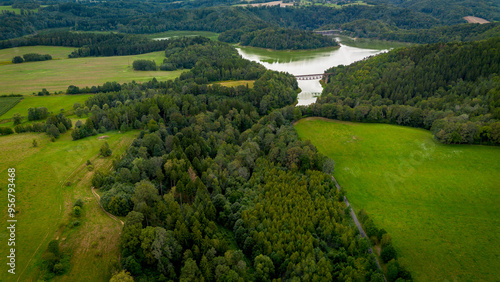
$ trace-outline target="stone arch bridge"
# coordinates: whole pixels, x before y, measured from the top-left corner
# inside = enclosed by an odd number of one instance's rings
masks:
[[[334,73],[323,73],[321,74],[313,74],[299,75],[295,75],[295,78],[298,80],[317,80],[319,79],[324,80],[325,84],[327,82],[327,78]]]

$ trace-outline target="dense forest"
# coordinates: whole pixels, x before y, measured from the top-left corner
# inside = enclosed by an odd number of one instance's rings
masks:
[[[427,29],[401,29],[384,23],[380,21],[374,21],[363,19],[340,25],[344,35],[355,37],[373,38],[396,41],[419,43],[421,44],[430,43],[464,41],[471,41],[491,38],[496,37],[500,37],[500,23],[476,24],[459,24],[451,26],[440,26]]]
[[[325,71],[332,74],[318,102],[308,108],[302,106],[302,114],[320,116],[342,120],[374,122],[386,122],[429,129],[440,142],[451,144],[465,143],[470,144],[500,144],[500,75],[500,38],[464,43],[433,44],[399,49],[347,66],[340,66]]]
[[[300,30],[292,30],[280,28],[276,29],[272,28],[266,28],[268,29],[257,30],[249,33],[245,33],[241,30],[232,30],[220,34],[219,40],[231,43],[239,43],[245,46],[249,46],[279,50],[288,49],[311,49],[335,46],[339,44],[332,38],[309,32]]]
[[[124,131],[134,128],[143,130],[111,172],[97,171],[92,180],[93,186],[102,190],[101,204],[111,213],[127,217],[120,240],[122,266],[139,280],[195,280],[218,281],[290,279],[301,277],[306,280],[362,280],[383,281],[383,275],[368,252],[368,241],[360,237],[341,195],[330,178],[335,163],[321,154],[307,141],[300,141],[290,124],[295,115],[294,103],[297,95],[297,82],[292,75],[266,70],[258,64],[241,59],[233,48],[227,45],[197,38],[171,40],[172,45],[182,45],[173,54],[187,53],[197,50],[216,57],[215,62],[199,57],[193,68],[174,81],[122,84],[119,91],[97,94],[86,101],[85,106],[91,114],[85,123],[77,122],[72,135],[76,139],[101,131],[117,129]],[[228,79],[240,79],[244,71],[254,68],[254,88],[239,86],[235,88],[205,84],[213,74],[196,71],[208,69]],[[409,279],[407,271],[400,266],[394,279],[403,276]]]
[[[406,1],[398,0],[368,0],[367,2],[375,4],[389,4],[408,9],[417,12],[425,13],[440,19],[445,23],[449,25],[462,23],[464,22],[462,18],[465,16],[474,16],[484,18],[490,21],[500,21],[500,2],[492,0],[476,0],[472,1],[468,0],[441,0],[437,1],[421,0]]]
[[[410,1],[421,6],[402,4],[398,1],[382,0],[373,0],[375,5],[365,5],[345,6],[340,9],[324,6],[305,6],[281,8],[277,6],[269,7],[244,7],[226,6],[232,1],[185,1],[169,2],[115,1],[88,3],[52,2],[46,7],[40,7],[36,13],[18,14],[7,12],[0,14],[0,41],[36,33],[41,30],[56,28],[70,28],[75,31],[115,31],[127,33],[152,33],[170,30],[199,30],[223,32],[235,29],[241,29],[246,32],[266,28],[281,28],[305,30],[339,28],[344,24],[360,20],[375,21],[375,25],[387,25],[390,30],[398,30],[427,29],[438,26],[464,23],[463,16],[480,15],[491,21],[500,19],[500,8],[484,0],[477,1],[475,6],[464,0],[454,4],[449,1],[439,1],[439,5],[434,7],[435,3],[427,1]],[[223,6],[211,7],[215,5]]]

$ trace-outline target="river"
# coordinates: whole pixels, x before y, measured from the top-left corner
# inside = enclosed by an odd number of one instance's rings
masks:
[[[341,65],[348,65],[368,57],[387,51],[385,50],[363,49],[340,44],[340,47],[319,49],[320,50],[294,51],[276,51],[250,47],[237,47],[238,52],[243,58],[261,63],[268,69],[278,71],[284,71],[296,75],[321,74],[331,67]],[[301,91],[298,96],[298,105],[308,105],[315,102],[323,89],[318,78],[317,80],[298,80],[298,84]]]

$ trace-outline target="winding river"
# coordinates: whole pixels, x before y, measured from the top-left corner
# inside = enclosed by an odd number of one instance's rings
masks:
[[[325,48],[317,50],[297,51],[278,51],[249,47],[237,47],[238,52],[243,58],[260,63],[269,69],[277,71],[284,71],[296,75],[321,74],[331,67],[341,65],[348,65],[352,63],[377,54],[388,51],[386,50],[363,49],[340,44],[340,47],[330,48]],[[314,80],[298,80],[298,85],[302,92],[298,96],[298,105],[308,105],[314,103],[322,91],[322,87],[318,78]]]

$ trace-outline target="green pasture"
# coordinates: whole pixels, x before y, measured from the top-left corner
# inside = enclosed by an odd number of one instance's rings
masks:
[[[162,38],[184,37],[185,36],[201,36],[206,37],[213,40],[218,40],[218,38],[219,34],[214,32],[204,31],[167,31],[165,32],[149,34],[145,34],[143,35],[151,39]]]
[[[2,64],[11,63],[13,57],[17,56],[21,56],[25,54],[32,53],[46,54],[50,54],[54,60],[61,59],[67,59],[69,54],[77,48],[70,47],[47,46],[27,46],[23,47],[18,47],[0,50],[0,65]],[[22,64],[30,64],[33,62],[26,62]]]
[[[118,224],[102,213],[93,211],[98,209],[95,201],[91,201],[91,195],[89,181],[90,177],[84,174],[86,161],[99,162],[99,149],[104,141],[99,139],[95,136],[72,142],[71,131],[63,135],[55,142],[51,142],[46,134],[23,133],[0,137],[0,172],[3,176],[0,180],[1,187],[7,187],[7,174],[8,168],[15,168],[16,172],[16,216],[16,275],[7,272],[7,265],[3,263],[0,269],[0,281],[37,281],[41,256],[46,249],[49,241],[53,239],[60,239],[63,248],[73,238],[77,238],[81,232],[86,232],[86,226],[92,225],[98,231],[100,230],[95,225],[104,221],[114,225]],[[65,228],[75,197],[85,198],[84,213],[91,215],[82,219],[82,225],[73,231],[71,237],[66,233],[59,231]],[[103,252],[103,257],[92,256],[77,263],[101,266],[90,273],[85,274],[85,278],[89,281],[104,281],[107,274],[103,270],[110,259],[107,254]],[[116,132],[109,132],[104,135],[110,136],[107,140],[113,150],[117,150],[110,159],[122,153],[137,133],[129,132],[121,134]],[[104,242],[108,241],[113,242],[119,235],[119,229],[112,231],[105,227],[100,231],[112,233],[105,235],[93,234]],[[0,206],[7,208],[7,188],[1,188],[4,197],[0,197]],[[5,227],[0,230],[0,237],[4,242],[9,234]],[[81,250],[75,245],[67,250],[78,256]],[[0,253],[7,254],[9,246],[0,244]],[[7,213],[3,213],[2,220],[6,226]],[[32,147],[33,138],[38,141],[38,147]],[[70,273],[76,263],[72,262]],[[86,185],[78,185],[82,180]],[[110,256],[117,255],[115,250]],[[115,237],[106,238],[111,235]]]
[[[425,130],[384,124],[367,124],[333,121],[316,118],[307,118],[294,125],[301,139],[308,139],[324,154],[335,160],[336,166],[334,175],[345,190],[349,199],[355,210],[365,209],[379,228],[384,228],[391,235],[401,263],[409,269],[417,281],[496,281],[500,275],[500,189],[500,147],[461,145],[443,145],[434,141],[431,133]]]
[[[0,6],[0,14],[2,10],[3,11],[7,11],[14,12],[17,14],[19,14],[21,13],[21,9],[17,8],[12,8],[12,6]],[[33,11],[38,12],[38,8],[36,9],[30,9],[27,11]],[[43,5],[40,7],[45,7],[48,5]]]
[[[18,104],[22,98],[23,97],[0,97],[0,117]]]
[[[255,80],[238,80],[236,81],[224,81],[213,83],[214,84],[218,84],[222,86],[231,87],[243,86],[247,86],[247,84],[249,88],[253,88]]]
[[[83,105],[85,102],[92,94],[82,94],[80,95],[62,95],[40,96],[28,96],[22,97],[21,101],[7,112],[0,116],[0,121],[6,119],[12,118],[15,113],[18,113],[25,118],[23,121],[27,120],[28,110],[30,108],[45,107],[50,111],[48,112],[59,113],[63,108],[65,111],[72,110],[75,103],[79,103]],[[0,108],[2,105],[2,99],[6,98],[0,98]]]
[[[125,56],[103,57],[91,57],[70,59],[52,60],[48,61],[0,65],[0,86],[1,84],[0,94],[31,94],[34,92],[38,93],[42,88],[46,88],[49,92],[60,91],[65,91],[69,85],[75,85],[80,87],[101,85],[109,81],[115,81],[121,83],[134,81],[141,82],[148,81],[155,77],[160,81],[172,79],[179,76],[182,70],[173,71],[169,72],[165,71],[133,71],[132,64],[134,60],[141,59],[154,60],[158,65],[162,63],[164,58],[164,52],[160,51],[145,54]],[[14,57],[16,48],[2,50],[8,52],[12,53],[6,57]],[[60,49],[60,47],[45,47],[42,48],[46,54],[50,48],[55,48]]]

